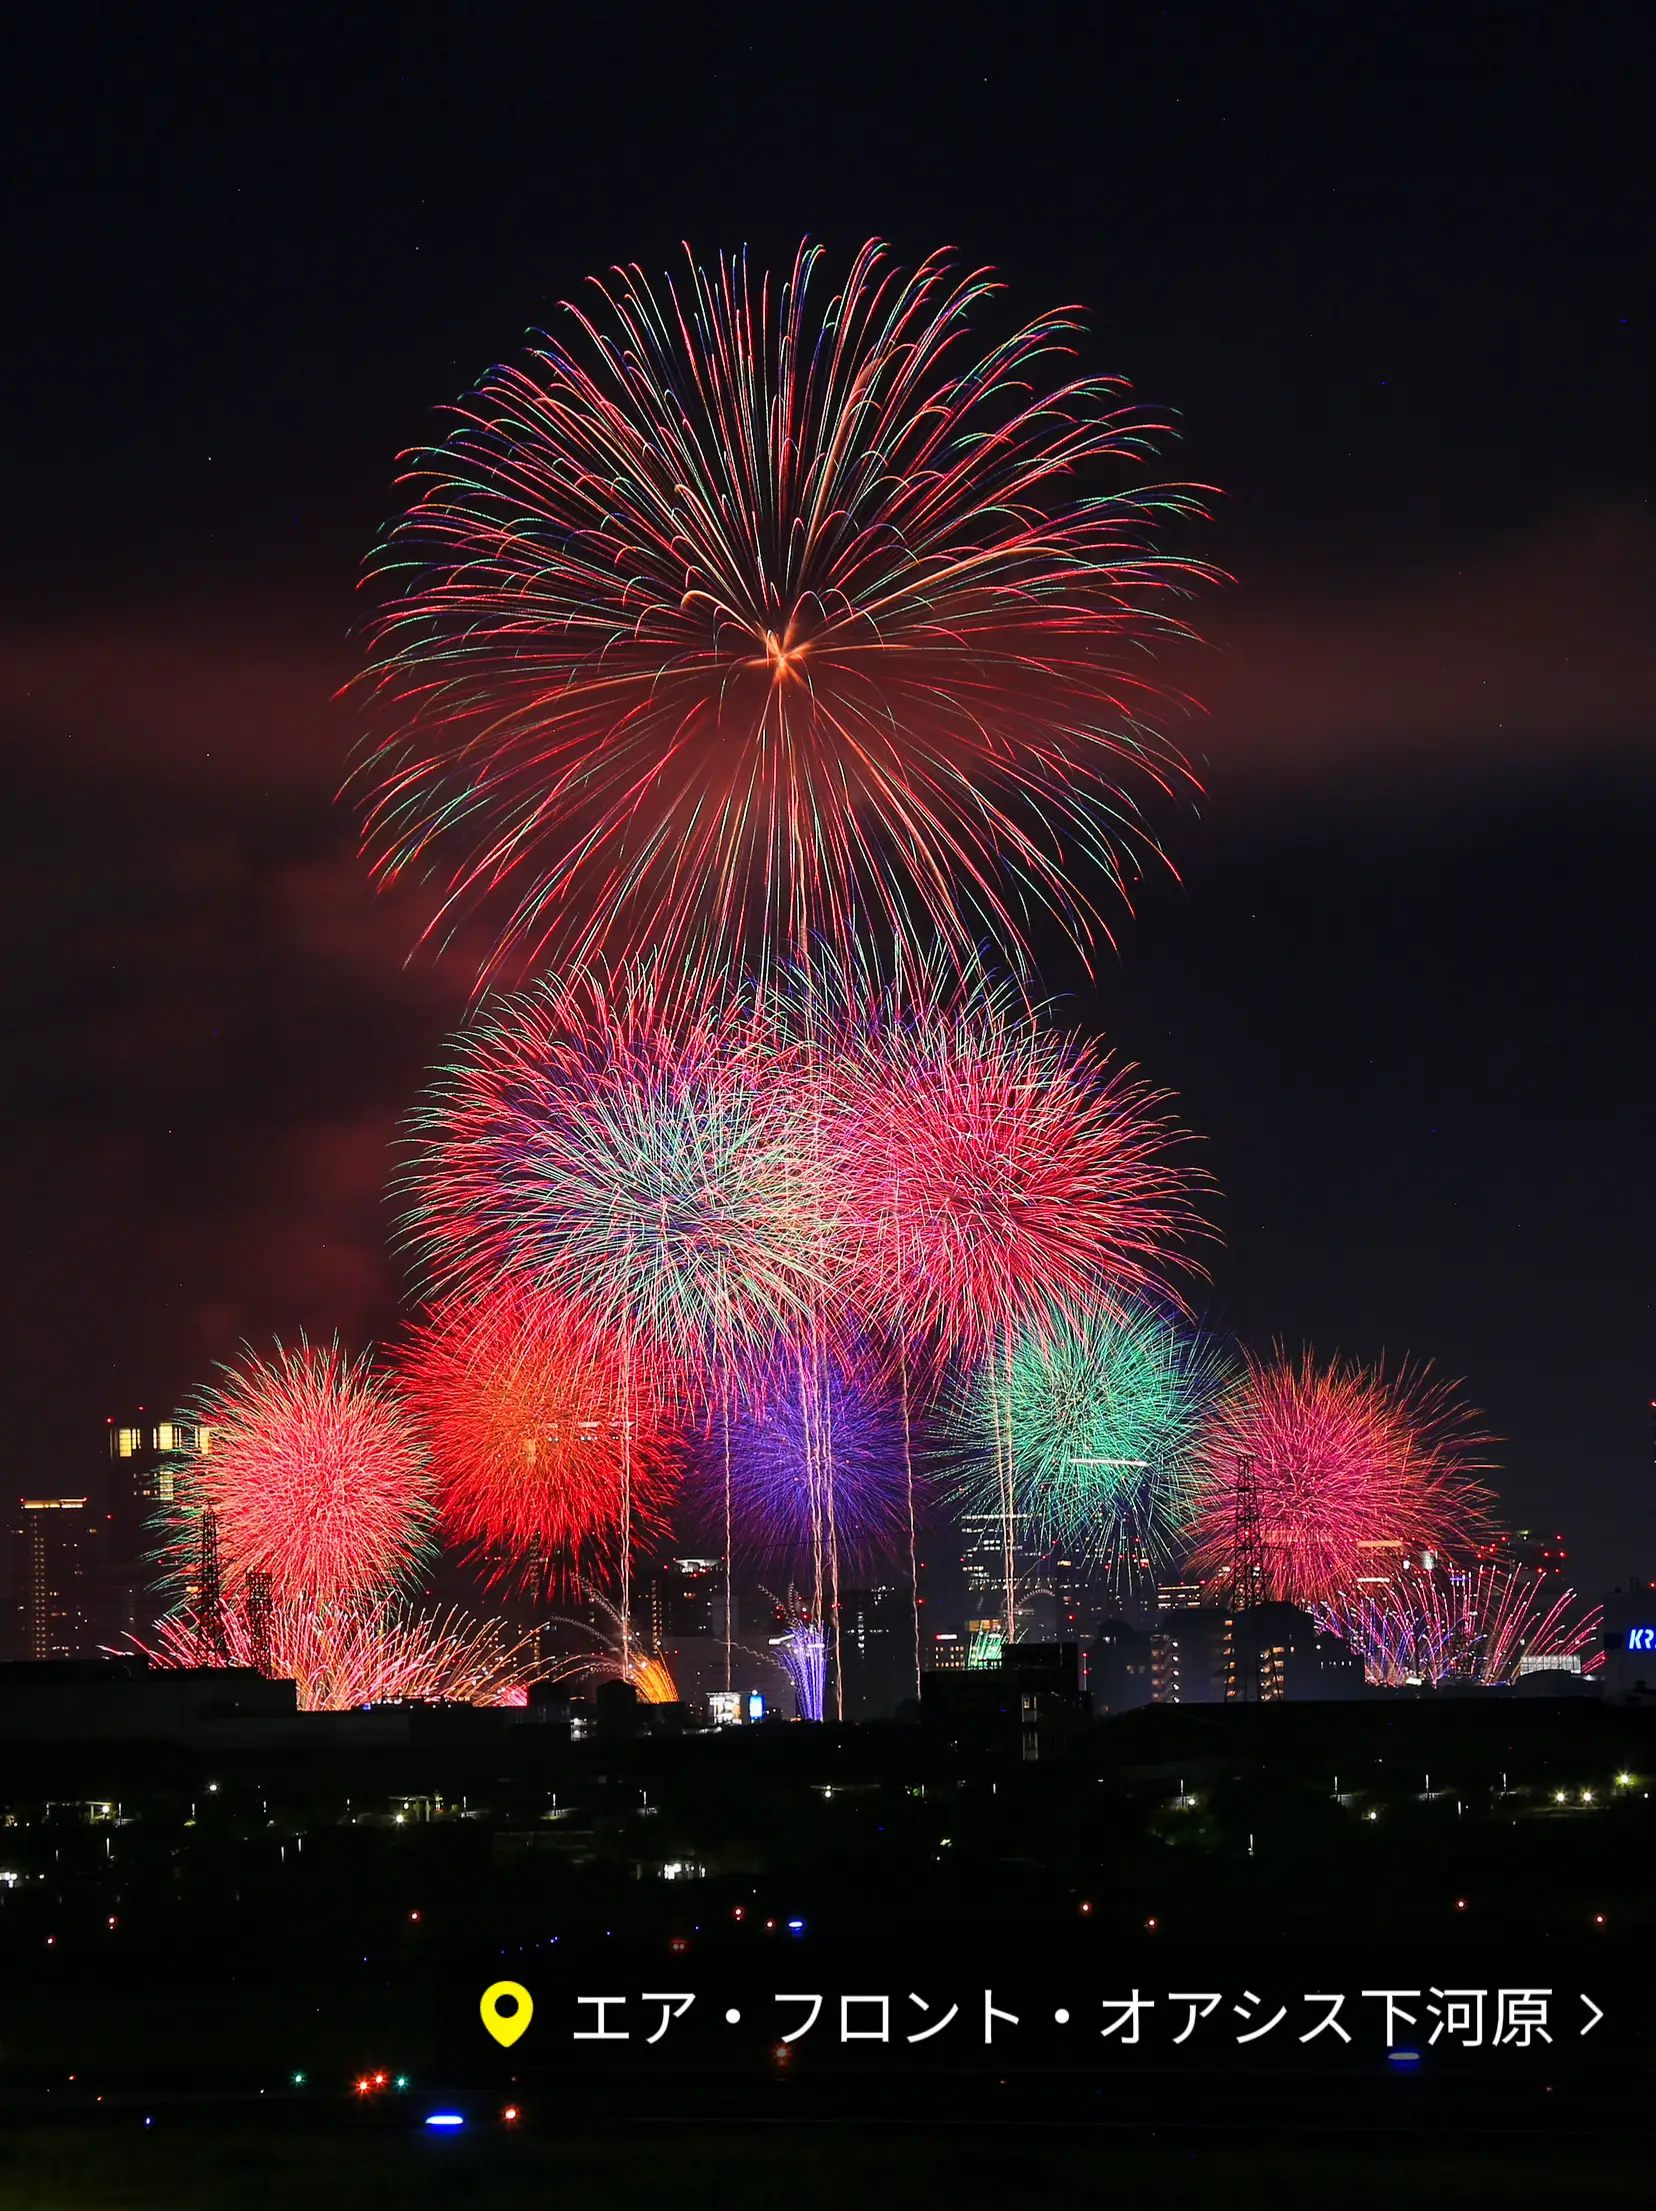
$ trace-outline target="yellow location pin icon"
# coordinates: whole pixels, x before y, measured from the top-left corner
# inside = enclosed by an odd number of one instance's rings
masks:
[[[504,1980],[493,1984],[484,1991],[480,2004],[482,2022],[488,2033],[505,2048],[513,2045],[529,2025],[533,2011],[533,2001],[527,1989],[516,1981]]]

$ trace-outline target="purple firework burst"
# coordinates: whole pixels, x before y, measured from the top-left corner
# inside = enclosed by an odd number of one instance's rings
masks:
[[[699,1487],[709,1513],[723,1513],[727,1499],[736,1543],[762,1556],[799,1558],[830,1549],[842,1564],[868,1557],[902,1536],[909,1506],[901,1397],[884,1388],[863,1362],[789,1348],[752,1367],[728,1406],[715,1408],[706,1425]]]

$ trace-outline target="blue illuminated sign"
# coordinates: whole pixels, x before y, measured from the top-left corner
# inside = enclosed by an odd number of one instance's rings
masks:
[[[1627,1647],[1629,1651],[1645,1651],[1656,1652],[1656,1626],[1636,1626],[1629,1629],[1627,1635]]]

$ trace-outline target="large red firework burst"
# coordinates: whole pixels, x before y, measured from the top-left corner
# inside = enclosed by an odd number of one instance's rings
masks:
[[[547,1296],[531,1297],[507,1285],[479,1303],[446,1302],[416,1332],[401,1362],[405,1385],[431,1454],[440,1489],[440,1526],[449,1539],[480,1551],[502,1572],[512,1569],[543,1585],[611,1563],[622,1546],[659,1533],[676,1460],[663,1405],[616,1342],[597,1333],[565,1303]]]
[[[422,1448],[398,1392],[364,1357],[350,1360],[339,1348],[301,1342],[295,1349],[278,1345],[269,1359],[250,1354],[199,1405],[199,1430],[208,1446],[180,1470],[178,1488],[194,1511],[213,1513],[226,1588],[260,1575],[276,1602],[330,1602],[385,1591],[407,1580],[427,1553],[433,1488]],[[194,1540],[188,1514],[175,1514],[182,1542]]]
[[[849,1254],[859,1295],[875,1319],[906,1342],[929,1340],[944,1352],[969,1358],[1005,1354],[1016,1333],[1050,1326],[1055,1310],[1112,1306],[1128,1293],[1168,1295],[1182,1240],[1202,1228],[1193,1199],[1204,1178],[1174,1155],[1182,1133],[1165,1110],[1165,1098],[1090,1042],[1046,1031],[1013,993],[980,989],[942,1001],[895,992],[846,1036],[825,1065],[822,1140],[830,1182],[849,1210]]]
[[[1487,1443],[1447,1385],[1405,1368],[1392,1373],[1336,1359],[1322,1365],[1309,1350],[1298,1359],[1249,1360],[1243,1380],[1219,1400],[1199,1445],[1198,1492],[1191,1528],[1190,1572],[1223,1585],[1232,1577],[1239,1463],[1248,1462],[1257,1498],[1267,1597],[1303,1605],[1330,1604],[1344,1594],[1389,1582],[1409,1556],[1457,1554],[1479,1533],[1489,1496],[1475,1477],[1488,1468]]]
[[[494,960],[549,953],[563,970],[652,948],[716,971],[800,953],[814,936],[845,944],[868,922],[905,940],[926,929],[970,967],[981,925],[1017,954],[1031,909],[1056,909],[1082,943],[1096,930],[1074,863],[1121,888],[1147,846],[1138,797],[1188,778],[1158,723],[1165,700],[1147,673],[1146,640],[1185,633],[1176,606],[1205,567],[1154,549],[1159,523],[1203,510],[1192,486],[1108,489],[1109,476],[1141,466],[1165,426],[1127,404],[1121,381],[1071,374],[1077,325],[1070,311],[1042,316],[987,350],[970,342],[970,317],[996,286],[933,255],[907,276],[870,243],[829,298],[808,245],[781,282],[733,257],[654,285],[636,268],[595,284],[590,311],[569,305],[570,343],[543,336],[523,366],[494,367],[458,406],[448,440],[409,459],[418,497],[388,532],[375,565],[384,586],[366,677],[376,741],[362,771],[368,850],[380,880],[434,874],[447,893],[440,927],[480,904],[498,914]]]

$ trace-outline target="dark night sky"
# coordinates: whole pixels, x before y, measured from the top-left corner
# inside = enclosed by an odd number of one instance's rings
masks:
[[[328,697],[347,671],[355,567],[388,503],[394,454],[593,267],[743,241],[776,256],[808,230],[841,257],[872,231],[911,254],[945,241],[1003,270],[1016,311],[1085,302],[1097,367],[1120,368],[1188,425],[1176,467],[1228,493],[1200,547],[1239,579],[1206,616],[1218,649],[1174,671],[1204,698],[1205,805],[1166,831],[1182,880],[1155,883],[1078,1011],[1181,1093],[1225,1191],[1214,1312],[1246,1335],[1435,1357],[1503,1435],[1511,1516],[1567,1530],[1589,1586],[1656,1563],[1650,1436],[1649,904],[1656,850],[1644,499],[1643,197],[1635,8],[1502,5],[1125,9],[1018,6],[29,9],[4,34],[5,591],[0,637],[5,922],[4,1340],[13,1473],[79,1479],[107,1411],[169,1401],[247,1336],[394,1325],[381,1193],[393,1123],[464,1000],[464,978],[405,963],[412,911],[370,899],[332,795],[348,733]]]

